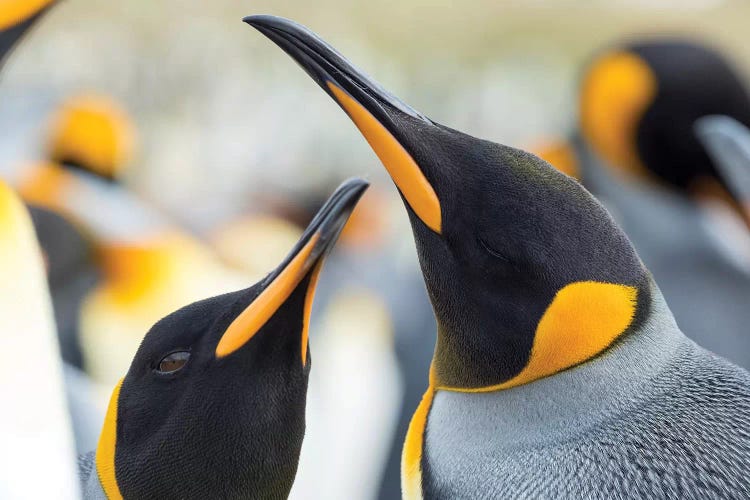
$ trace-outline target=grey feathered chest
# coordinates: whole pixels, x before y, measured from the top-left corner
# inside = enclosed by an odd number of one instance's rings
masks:
[[[750,498],[750,374],[697,346],[679,332],[668,315],[650,321],[638,337],[622,343],[595,361],[528,385],[494,393],[472,394],[437,391],[428,421],[423,463],[426,498]]]
[[[81,483],[82,496],[84,500],[108,500],[104,492],[98,479],[98,475],[96,470],[95,457],[95,452],[91,452],[78,457],[79,478]]]

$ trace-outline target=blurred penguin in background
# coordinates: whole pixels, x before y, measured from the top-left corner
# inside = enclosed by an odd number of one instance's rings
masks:
[[[112,386],[127,368],[144,334],[153,323],[171,311],[191,302],[238,288],[247,281],[236,272],[226,268],[207,246],[171,222],[168,218],[117,182],[135,155],[135,128],[126,112],[113,100],[102,95],[87,94],[75,96],[64,102],[52,117],[47,145],[47,161],[24,169],[20,177],[19,189],[28,203],[60,215],[74,226],[91,245],[93,258],[87,261],[96,267],[81,266],[83,271],[65,280],[65,292],[72,288],[72,294],[59,296],[60,310],[68,311],[66,328],[77,333],[63,340],[79,343],[83,368],[97,382]],[[61,259],[60,238],[44,236],[51,243],[47,251],[52,262]]]
[[[52,296],[63,358],[65,362],[79,369],[84,369],[79,334],[80,309],[83,301],[101,279],[101,267],[96,259],[93,237],[68,209],[64,200],[57,198],[64,185],[80,178],[96,183],[100,178],[112,182],[126,169],[134,154],[135,144],[135,131],[130,116],[112,99],[102,95],[84,94],[65,99],[53,113],[49,120],[45,142],[45,162],[27,167],[22,175],[20,189],[31,208],[32,215],[48,264],[48,279]],[[83,209],[96,210],[95,205]]]
[[[561,171],[576,178],[602,200],[627,233],[662,290],[681,327],[694,341],[746,368],[750,368],[750,335],[743,334],[750,319],[750,310],[746,306],[750,291],[750,245],[748,209],[743,209],[740,188],[721,168],[695,129],[700,119],[712,115],[727,116],[746,126],[750,123],[750,97],[737,72],[719,52],[692,41],[665,39],[634,41],[602,52],[591,61],[582,75],[579,100],[579,130],[570,143],[553,143],[536,151]]]
[[[80,355],[75,343],[67,341],[71,336],[68,320],[70,316],[70,301],[64,301],[62,308],[53,300],[56,320],[60,320],[61,327],[56,331],[62,347],[54,352],[63,358],[62,369],[67,405],[71,415],[76,446],[79,451],[86,450],[96,442],[96,428],[104,409],[97,405],[98,394],[96,389],[79,369],[80,365]],[[81,234],[72,226],[52,213],[37,207],[27,207],[38,234],[49,284],[55,287],[65,282],[70,275],[68,270],[77,268],[88,259],[88,247]],[[19,1],[12,0],[0,3],[0,66],[24,33],[53,6],[56,2],[35,0]],[[45,251],[51,239],[64,242],[51,254]],[[50,369],[56,369],[59,363],[56,359]],[[43,367],[35,372],[40,373],[46,371]],[[67,426],[69,418],[60,423]],[[52,405],[58,400],[52,395]],[[66,292],[65,297],[72,296]],[[47,314],[45,310],[39,314]]]
[[[79,497],[76,477],[74,441],[65,396],[62,367],[51,306],[46,284],[43,258],[35,237],[31,219],[23,204],[7,185],[0,181],[0,275],[4,278],[0,291],[0,399],[3,408],[0,412],[0,469],[0,498],[56,498],[73,499]]]

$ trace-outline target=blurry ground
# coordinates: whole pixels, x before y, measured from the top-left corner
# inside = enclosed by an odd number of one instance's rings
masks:
[[[311,27],[399,96],[438,121],[478,136],[520,146],[539,136],[557,134],[572,122],[575,70],[596,47],[624,35],[642,33],[694,33],[729,51],[746,71],[750,64],[747,28],[750,18],[750,3],[743,0],[496,1],[453,2],[442,0],[385,1],[339,0],[264,0],[249,2],[230,0],[129,0],[125,2],[65,0],[49,14],[13,56],[2,79],[0,107],[0,174],[9,176],[16,161],[33,156],[45,113],[62,97],[78,89],[94,89],[114,94],[132,111],[142,132],[143,153],[128,179],[134,188],[196,229],[206,230],[231,213],[253,206],[253,192],[281,186],[307,188],[359,174],[383,180],[383,169],[347,118],[292,62],[265,38],[239,21],[244,15],[269,12],[290,17]]]

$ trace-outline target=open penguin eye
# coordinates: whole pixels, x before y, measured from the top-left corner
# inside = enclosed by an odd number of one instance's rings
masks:
[[[168,374],[176,372],[185,366],[190,356],[190,352],[186,351],[177,351],[169,354],[162,359],[157,366],[157,370],[159,373]]]

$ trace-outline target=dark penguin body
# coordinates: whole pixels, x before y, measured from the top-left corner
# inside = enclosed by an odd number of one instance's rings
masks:
[[[46,259],[48,283],[53,300],[53,304],[62,358],[68,364],[80,370],[84,369],[80,342],[78,336],[81,304],[88,294],[100,280],[100,272],[94,260],[94,251],[88,239],[72,224],[60,215],[50,210],[30,205],[29,210]]]
[[[305,404],[310,362],[307,340],[309,317],[316,282],[322,263],[367,184],[357,179],[341,185],[315,218],[285,261],[264,280],[248,289],[197,302],[170,315],[155,324],[142,343],[125,378],[114,390],[97,451],[80,461],[86,498],[287,498],[295,476],[305,428]]]
[[[645,497],[702,496],[746,497],[750,492],[747,468],[750,463],[750,377],[745,371],[697,347],[679,331],[654,282],[627,239],[600,204],[577,183],[532,154],[477,139],[435,123],[386,92],[305,27],[273,16],[255,16],[245,19],[293,57],[350,116],[388,169],[407,206],[424,277],[439,327],[427,392],[415,413],[404,446],[401,487],[405,498]]]

